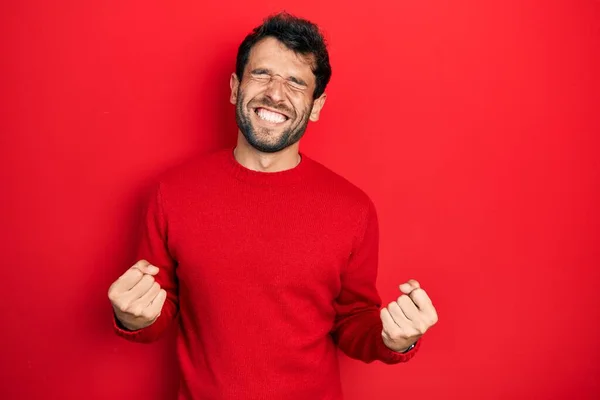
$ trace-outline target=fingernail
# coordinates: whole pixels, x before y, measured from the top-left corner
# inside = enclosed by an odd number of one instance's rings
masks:
[[[149,265],[148,268],[149,273],[155,274],[153,273],[158,273],[159,270],[158,267],[151,265]]]

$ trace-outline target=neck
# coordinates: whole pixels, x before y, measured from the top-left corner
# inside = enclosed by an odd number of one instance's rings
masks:
[[[236,147],[234,150],[235,159],[243,166],[251,170],[262,172],[278,172],[291,169],[297,166],[301,159],[299,152],[299,142],[276,153],[268,153],[262,152],[252,147],[247,141],[241,132],[238,132],[238,138]]]

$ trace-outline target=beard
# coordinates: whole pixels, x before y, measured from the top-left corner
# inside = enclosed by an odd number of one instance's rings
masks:
[[[236,120],[238,127],[249,144],[258,151],[266,153],[273,153],[278,152],[296,143],[301,139],[305,132],[308,124],[310,114],[312,110],[312,103],[303,115],[299,116],[292,110],[279,106],[266,97],[259,100],[253,101],[249,111],[244,107],[245,99],[242,92],[238,90],[236,106]],[[250,113],[255,109],[261,106],[269,107],[274,110],[280,110],[287,115],[292,120],[292,124],[277,136],[275,132],[278,128],[274,128],[256,127],[252,125],[251,117]],[[295,119],[297,121],[294,125]]]

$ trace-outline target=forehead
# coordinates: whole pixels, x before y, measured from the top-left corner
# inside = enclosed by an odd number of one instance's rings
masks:
[[[267,37],[254,45],[250,51],[247,68],[251,69],[260,68],[266,68],[271,70],[275,73],[285,76],[297,76],[302,78],[309,82],[314,81],[314,74],[312,71],[312,66],[314,62],[314,56],[311,55],[307,56],[296,53],[286,47],[283,43],[272,37]]]

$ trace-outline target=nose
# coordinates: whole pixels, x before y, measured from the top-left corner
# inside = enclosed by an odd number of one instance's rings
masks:
[[[272,101],[277,103],[283,101],[285,97],[284,88],[285,83],[283,78],[277,75],[273,75],[266,89],[265,95],[271,99]]]

